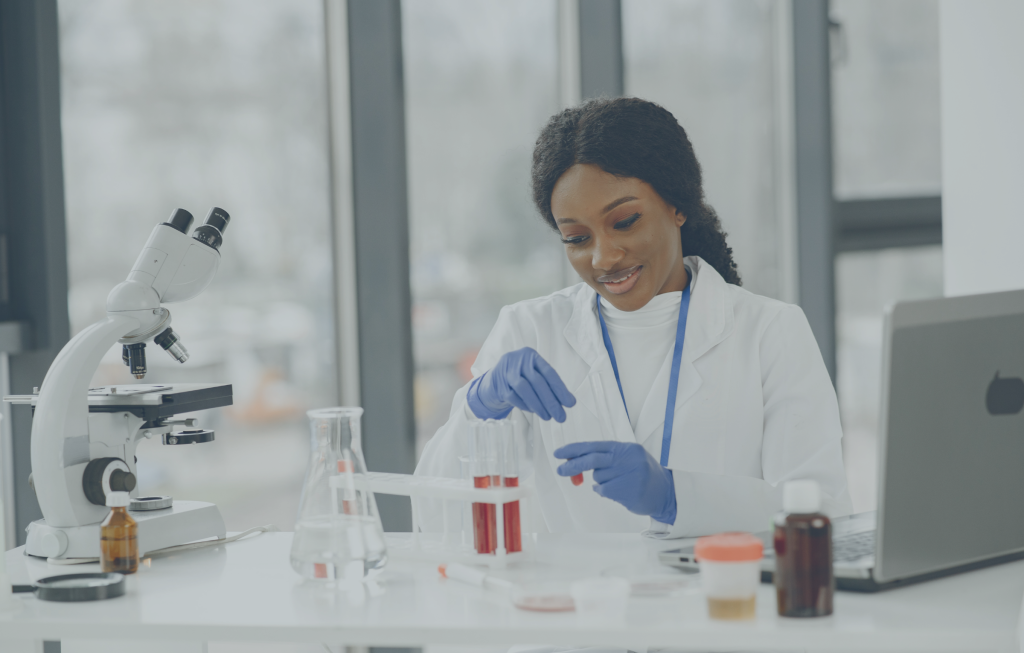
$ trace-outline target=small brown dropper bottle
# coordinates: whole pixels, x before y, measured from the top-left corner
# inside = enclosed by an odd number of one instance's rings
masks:
[[[137,523],[128,513],[127,508],[130,504],[131,499],[128,492],[112,492],[107,495],[106,505],[111,508],[111,512],[101,524],[101,568],[103,572],[136,573],[139,562],[137,535]]]
[[[777,592],[777,608],[779,616],[794,617],[813,617],[831,615],[833,610],[834,580],[832,562],[831,522],[827,516],[821,513],[821,493],[817,482],[813,480],[788,481],[783,487],[783,512],[775,519],[774,542],[776,565],[774,581]]]

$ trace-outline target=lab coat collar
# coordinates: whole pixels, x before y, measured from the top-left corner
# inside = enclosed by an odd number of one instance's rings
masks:
[[[609,357],[604,347],[596,307],[596,291],[582,282],[575,298],[572,314],[563,331],[564,337],[591,370],[588,374],[570,389],[584,407],[600,420],[611,419],[616,440],[643,442],[653,433],[662,429],[669,381],[669,363],[664,363],[639,415],[635,436],[621,399]],[[694,256],[683,259],[695,278],[691,281],[691,296],[675,408],[676,412],[701,387],[702,380],[694,365],[695,361],[728,336],[733,327],[733,308],[726,282],[716,270],[699,257]],[[600,383],[597,389],[604,397],[597,396],[589,377],[595,374],[599,375]],[[596,405],[603,400],[607,406]]]

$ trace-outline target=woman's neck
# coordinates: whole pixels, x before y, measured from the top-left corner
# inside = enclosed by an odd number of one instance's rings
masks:
[[[656,295],[663,294],[669,292],[682,292],[689,284],[689,274],[684,262],[684,259],[681,255],[668,278]]]

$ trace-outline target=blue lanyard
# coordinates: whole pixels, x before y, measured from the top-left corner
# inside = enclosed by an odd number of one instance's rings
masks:
[[[680,305],[675,342],[674,346],[663,432],[663,438],[660,463],[663,467],[667,467],[672,435],[679,374],[681,365],[681,356],[683,348],[690,295],[689,284],[682,292]],[[616,359],[613,347],[600,305],[600,295],[596,295],[597,309],[601,327],[603,341],[609,356],[613,370],[628,418],[628,408],[625,401]]]

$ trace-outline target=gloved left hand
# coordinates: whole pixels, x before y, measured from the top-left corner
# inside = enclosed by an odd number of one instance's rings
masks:
[[[650,516],[657,521],[668,524],[674,524],[677,510],[674,481],[672,471],[662,466],[640,444],[611,441],[595,441],[569,444],[554,451],[555,458],[568,459],[556,469],[560,476],[573,476],[588,470],[594,470],[593,477],[597,484],[593,488],[598,494],[621,504],[633,513]]]

